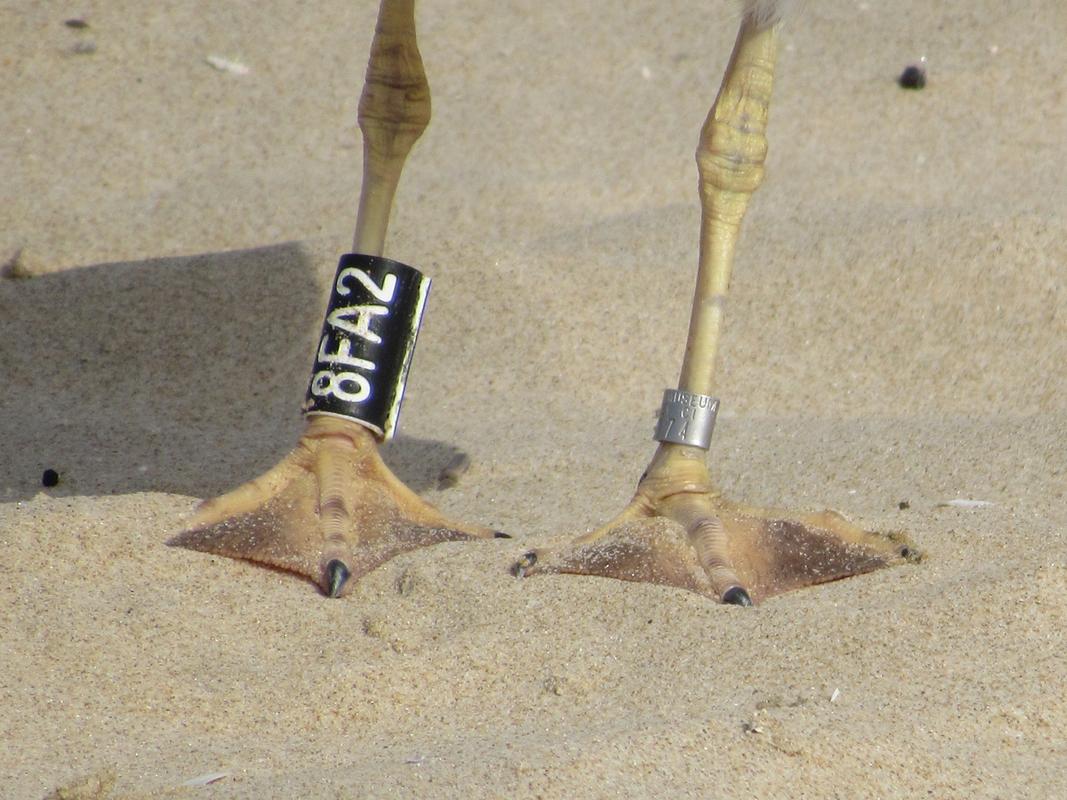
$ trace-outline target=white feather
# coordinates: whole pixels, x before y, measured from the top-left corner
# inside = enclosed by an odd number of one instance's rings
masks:
[[[185,787],[200,787],[209,785],[228,777],[228,773],[219,772],[209,773],[187,780],[181,784]]]
[[[955,507],[969,509],[973,509],[991,507],[996,505],[994,502],[985,500],[973,499],[957,498],[936,504],[939,507]]]

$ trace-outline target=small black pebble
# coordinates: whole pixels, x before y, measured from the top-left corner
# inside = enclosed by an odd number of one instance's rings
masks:
[[[56,470],[49,468],[43,472],[41,480],[43,486],[51,488],[57,486],[59,482],[59,474]]]
[[[906,510],[910,508],[910,504],[907,500],[903,500],[898,503],[898,509],[902,510]]]
[[[510,535],[502,531],[496,530],[498,531],[494,531],[494,538],[501,539],[508,539],[512,538]]]
[[[925,69],[917,65],[908,65],[900,75],[897,82],[901,88],[917,90],[924,88],[926,84],[926,76]]]
[[[77,18],[64,20],[64,25],[69,28],[76,29],[88,29],[90,24],[83,19]]]

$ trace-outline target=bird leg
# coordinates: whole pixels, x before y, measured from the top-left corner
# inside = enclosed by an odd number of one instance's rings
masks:
[[[494,537],[494,531],[453,522],[420,498],[393,475],[380,458],[376,432],[346,417],[312,411],[296,448],[269,472],[219,497],[202,503],[185,530],[167,543],[239,559],[248,559],[307,576],[332,598],[342,595],[357,579],[399,553],[444,541]],[[359,122],[364,140],[364,172],[353,251],[372,256],[382,255],[394,195],[406,157],[430,121],[429,88],[416,42],[413,0],[382,0],[359,110]],[[353,358],[348,348],[326,356]]]
[[[625,510],[611,522],[557,550],[531,550],[516,564],[516,574],[575,573],[667,584],[695,591],[728,603],[748,605],[778,593],[869,571],[909,558],[914,551],[902,540],[865,532],[833,512],[798,514],[739,505],[722,498],[709,478],[704,447],[663,440],[638,485],[635,496]],[[717,97],[702,128],[696,155],[702,208],[698,274],[679,388],[698,397],[710,395],[735,245],[748,201],[762,180],[767,143],[765,136],[777,43],[777,25],[746,12]]]

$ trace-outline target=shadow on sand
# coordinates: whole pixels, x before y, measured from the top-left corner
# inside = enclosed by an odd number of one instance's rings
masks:
[[[317,262],[299,243],[286,243],[257,249],[96,265],[29,279],[0,281],[0,500],[28,499],[41,490],[44,469],[58,470],[61,482],[48,493],[61,496],[161,491],[205,497],[225,491],[271,467],[295,444],[303,424],[299,412],[334,264]],[[432,486],[438,471],[456,451],[445,443],[399,436],[385,451],[390,467],[417,492]]]

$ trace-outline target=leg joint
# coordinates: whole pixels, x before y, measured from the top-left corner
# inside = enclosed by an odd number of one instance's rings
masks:
[[[717,190],[737,193],[752,194],[762,182],[767,146],[765,131],[767,112],[765,104],[761,109],[748,111],[738,107],[729,116],[719,117],[717,105],[704,127],[696,155],[702,191],[707,192]]]
[[[399,150],[403,155],[427,127],[431,116],[430,89],[412,31],[391,36],[380,31],[374,43],[358,111],[359,125],[372,151],[387,155]]]

